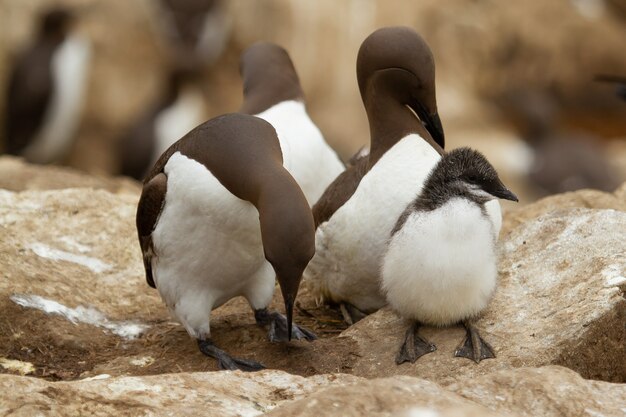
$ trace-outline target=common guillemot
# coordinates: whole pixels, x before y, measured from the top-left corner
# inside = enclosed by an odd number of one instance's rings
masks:
[[[257,116],[271,123],[277,132],[284,158],[284,165],[301,187],[310,205],[314,204],[333,180],[344,171],[344,166],[337,155],[325,141],[320,131],[310,118],[306,110],[304,96],[296,71],[287,51],[278,45],[268,42],[258,42],[247,48],[242,54],[240,62],[240,71],[242,75],[244,99],[240,112]]]
[[[316,253],[305,272],[305,279],[316,297],[341,304],[347,323],[355,322],[363,313],[371,313],[386,303],[378,285],[378,270],[386,241],[397,217],[419,190],[431,166],[435,164],[443,150],[444,136],[436,106],[433,56],[426,42],[412,29],[404,27],[390,27],[376,30],[361,45],[357,59],[357,77],[359,87],[370,125],[370,153],[356,158],[353,164],[332,183],[312,208],[316,224]]]
[[[69,155],[82,110],[87,81],[90,47],[87,41],[78,35],[74,34],[72,28],[76,19],[75,12],[60,7],[48,10],[41,15],[38,36],[34,43],[18,57],[9,76],[5,118],[5,151],[10,154],[22,156],[30,162],[39,163],[60,162]]]
[[[254,311],[257,323],[270,326],[269,340],[278,341],[291,339],[292,331],[296,339],[312,340],[316,337],[306,329],[292,325],[293,307],[303,272],[314,251],[314,225],[310,208],[299,186],[283,166],[281,150],[275,131],[270,124],[256,117],[240,114],[229,114],[212,119],[194,129],[173,145],[162,155],[146,178],[137,211],[137,226],[148,284],[157,288],[168,308],[197,342],[203,354],[216,358],[221,369],[259,370],[263,366],[255,361],[233,358],[213,344],[210,338],[210,312],[235,296],[244,296]],[[267,310],[274,291],[275,276],[278,280],[284,299],[287,317]]]
[[[380,266],[388,238],[397,218],[420,190],[428,174],[443,154],[444,135],[436,104],[434,58],[426,42],[412,29],[405,27],[388,27],[376,31],[363,41],[357,57],[357,79],[370,126],[370,152],[368,156],[361,157],[329,186],[312,209],[316,224],[316,253],[305,272],[305,280],[316,298],[340,304],[344,317],[349,324],[378,309],[387,303],[379,284]],[[500,206],[495,202],[487,207],[499,231],[501,221]]]
[[[487,305],[495,289],[497,276],[496,249],[497,234],[492,219],[488,216],[485,203],[496,198],[518,201],[517,197],[503,185],[496,171],[481,153],[467,148],[458,148],[444,155],[431,172],[418,197],[411,202],[396,222],[383,260],[381,272],[381,286],[389,304],[400,316],[413,321],[395,361],[398,365],[406,361],[414,362],[421,356],[435,350],[435,346],[418,335],[420,324],[443,326],[464,322],[468,337],[455,352],[455,356],[466,357],[478,362],[482,359],[496,357],[491,346],[482,340],[472,321]]]
[[[175,142],[185,134],[205,120],[205,108],[201,93],[194,82],[197,76],[196,72],[190,69],[181,67],[171,70],[164,85],[163,94],[147,112],[139,117],[119,141],[119,158],[121,166],[121,174],[142,180],[160,156],[164,152]]]

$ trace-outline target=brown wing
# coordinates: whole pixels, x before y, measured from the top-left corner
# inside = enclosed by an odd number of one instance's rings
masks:
[[[361,180],[368,171],[368,160],[370,159],[366,155],[351,159],[352,164],[329,185],[320,198],[312,208],[316,228],[321,224],[329,220],[335,212],[349,200],[356,190]]]
[[[151,287],[156,288],[152,273],[151,259],[154,254],[152,242],[152,233],[162,209],[164,203],[167,186],[167,176],[162,172],[145,182],[138,205],[136,217],[136,223],[139,240],[143,255],[143,259],[147,282]]]

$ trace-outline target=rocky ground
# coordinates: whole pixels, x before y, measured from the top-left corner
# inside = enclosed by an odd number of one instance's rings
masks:
[[[212,321],[215,342],[237,356],[252,358],[265,364],[269,370],[253,374],[217,371],[214,361],[203,356],[181,326],[172,321],[154,289],[146,285],[133,221],[140,186],[127,180],[93,177],[59,167],[34,167],[4,156],[0,161],[0,370],[0,415],[191,415],[242,416],[267,415],[484,416],[626,416],[626,240],[626,183],[613,194],[588,190],[553,196],[525,206],[507,210],[500,242],[499,286],[493,301],[477,326],[494,347],[498,358],[477,364],[452,356],[463,337],[463,328],[424,328],[424,333],[439,349],[412,364],[395,365],[394,358],[407,324],[385,308],[347,329],[334,309],[316,304],[305,288],[299,297],[296,321],[313,329],[321,338],[313,343],[270,344],[244,301],[235,299],[215,312]],[[282,309],[278,296],[273,306]]]

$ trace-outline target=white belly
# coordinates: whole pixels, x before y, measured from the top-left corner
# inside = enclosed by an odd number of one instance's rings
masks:
[[[438,210],[427,212],[416,212],[410,215],[403,227],[391,240],[382,265],[382,286],[388,302],[401,316],[432,325],[448,325],[476,315],[487,306],[495,288],[497,274],[495,248],[496,235],[492,221],[482,214],[479,206],[465,199],[453,199]]]
[[[404,138],[384,154],[362,180],[353,196],[333,215],[329,221],[320,225],[316,233],[316,253],[305,272],[305,277],[316,296],[337,302],[346,301],[366,312],[371,312],[383,306],[386,302],[380,290],[379,281],[379,267],[391,232],[398,218],[410,202],[417,197],[428,174],[440,159],[440,155],[418,135],[413,134]]]
[[[164,207],[152,236],[156,255],[153,259],[153,270],[156,286],[166,304],[194,337],[209,335],[208,318],[210,311],[234,297],[241,295],[246,296],[255,309],[269,305],[274,289],[274,275],[271,267],[264,257],[257,209],[253,205],[234,196],[201,164],[177,152],[171,156],[164,170],[167,177],[167,190]]]
[[[325,141],[321,133],[309,117],[303,103],[296,101],[284,101],[257,115],[267,121],[276,129],[283,155],[284,166],[299,184],[305,195],[310,206],[316,202],[330,183],[345,169],[343,165],[336,154]]]
[[[24,150],[23,155],[27,160],[38,163],[47,163],[56,162],[67,156],[73,143],[75,133],[79,123],[86,89],[90,51],[90,45],[84,40],[74,35],[66,39],[54,54],[52,58],[51,68],[54,87],[51,99],[45,113],[43,123],[32,143]]]

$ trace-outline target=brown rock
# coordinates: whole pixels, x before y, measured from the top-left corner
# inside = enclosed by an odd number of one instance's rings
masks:
[[[459,327],[442,329],[422,328],[422,334],[437,345],[438,350],[421,358],[414,364],[395,365],[394,358],[400,346],[407,324],[388,309],[381,310],[346,330],[342,335],[358,342],[361,357],[353,365],[353,372],[360,376],[377,377],[398,374],[414,375],[441,383],[449,383],[461,377],[471,377],[513,367],[559,364],[572,368],[586,377],[611,381],[626,381],[626,327],[626,300],[623,296],[626,285],[626,265],[624,233],[626,229],[626,213],[613,210],[566,209],[552,212],[525,223],[511,232],[501,243],[499,264],[500,282],[494,298],[478,325],[484,338],[495,348],[497,358],[476,364],[466,359],[453,357],[454,350],[464,337],[464,330]]]
[[[397,377],[371,380],[362,380],[355,384],[344,386],[332,386],[315,392],[311,395],[299,400],[285,403],[265,415],[279,417],[355,416],[388,416],[427,417],[431,416],[450,417],[479,417],[504,416],[504,414],[497,414],[448,391],[436,384],[421,379],[402,376]]]
[[[296,400],[324,386],[340,386],[358,379],[348,375],[324,375],[305,378],[276,371],[265,371],[249,374],[239,372],[191,373],[170,374],[148,377],[126,377],[110,378],[104,375],[95,379],[70,382],[59,382],[53,383],[33,378],[0,375],[0,415],[22,416],[45,415],[56,416],[99,415],[112,415],[135,416],[139,415],[162,416],[257,416],[286,401]]]
[[[71,168],[51,165],[44,166],[25,163],[21,158],[5,155],[0,157],[0,188],[12,191],[37,190],[47,190],[71,188],[86,188],[103,189],[115,193],[127,193],[139,196],[141,189],[140,183],[132,179],[124,177],[113,178],[86,174]]]
[[[549,196],[529,205],[508,209],[503,221],[501,236],[505,236],[509,232],[513,230],[521,224],[531,219],[534,219],[544,214],[554,210],[569,208],[577,208],[610,209],[626,211],[626,183],[625,183],[613,193],[608,193],[596,190],[588,189]]]
[[[595,416],[612,417],[623,417],[626,413],[626,385],[585,380],[575,372],[562,367],[552,366],[540,368],[527,368],[497,372],[482,377],[460,381],[446,387],[449,390],[499,413],[508,412],[525,417]]]
[[[541,368],[526,368],[497,372],[479,378],[462,378],[445,388],[423,379],[404,376],[370,380],[343,374],[314,376],[305,378],[278,371],[264,371],[257,373],[228,372],[184,373],[137,377],[111,377],[104,375],[72,382],[50,382],[34,378],[0,375],[0,414],[20,416],[41,415],[164,415],[253,416],[262,414],[270,416],[399,416],[409,417],[537,416],[551,417],[584,415],[612,417],[623,416],[626,397],[626,386],[582,379],[578,374],[564,368],[553,366]]]

